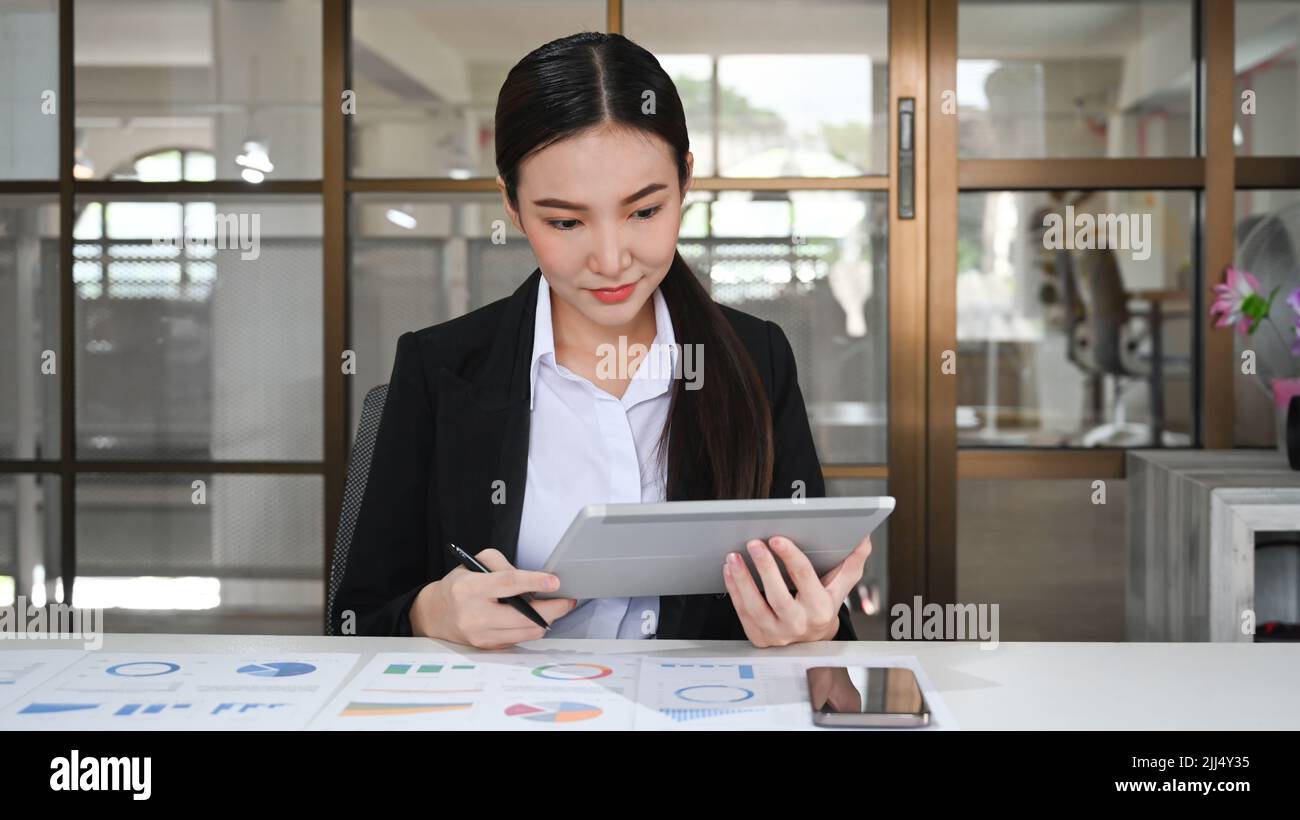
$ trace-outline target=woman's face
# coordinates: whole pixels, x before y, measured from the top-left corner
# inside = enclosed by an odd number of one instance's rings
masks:
[[[691,183],[692,154],[687,154],[688,177],[685,189],[680,190],[670,145],[659,136],[624,128],[601,126],[553,144],[523,160],[518,189],[519,212],[512,210],[500,175],[496,178],[512,221],[527,238],[553,293],[591,322],[606,327],[626,326],[644,307],[670,268],[676,250],[683,198]]]

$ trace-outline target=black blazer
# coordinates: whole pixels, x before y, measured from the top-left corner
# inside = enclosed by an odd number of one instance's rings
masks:
[[[514,564],[525,488],[530,416],[530,365],[540,269],[536,269],[512,295],[455,319],[400,336],[366,487],[333,616],[352,610],[358,635],[412,636],[409,609],[419,590],[454,569],[445,545],[450,540],[472,553],[495,546]],[[824,481],[796,377],[795,362],[788,340],[777,325],[722,305],[723,311],[753,358],[770,400],[775,446],[773,498],[791,495],[794,480],[803,480],[807,497],[825,496]],[[661,596],[657,638],[746,639],[731,600],[723,594]],[[848,608],[841,606],[838,640],[854,640]],[[494,482],[504,481],[505,504],[492,504]],[[669,498],[707,497],[688,490]]]

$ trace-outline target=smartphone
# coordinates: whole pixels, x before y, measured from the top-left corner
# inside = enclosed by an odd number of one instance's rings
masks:
[[[931,713],[912,670],[898,667],[865,667],[821,666],[807,669],[808,688],[814,724],[821,726],[838,727],[894,728],[924,727],[931,724]]]

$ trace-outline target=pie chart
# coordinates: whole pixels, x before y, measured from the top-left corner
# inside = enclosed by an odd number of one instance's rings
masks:
[[[315,671],[316,667],[310,664],[294,662],[273,662],[258,664],[249,664],[241,667],[236,671],[240,673],[263,677],[286,677],[302,675]]]
[[[117,664],[106,669],[108,674],[121,677],[149,677],[169,674],[180,669],[179,665],[171,662],[155,661],[138,661]]]
[[[554,680],[588,680],[600,678],[611,675],[613,671],[610,667],[598,664],[588,663],[568,663],[566,664],[551,664],[538,667],[532,671],[534,676]]]
[[[505,710],[506,715],[541,722],[565,723],[586,720],[598,717],[604,712],[599,708],[588,704],[565,701],[548,701],[529,704],[514,704]]]
[[[704,684],[685,687],[676,690],[675,695],[683,700],[700,703],[733,703],[747,700],[754,697],[754,691],[743,687],[715,684]]]

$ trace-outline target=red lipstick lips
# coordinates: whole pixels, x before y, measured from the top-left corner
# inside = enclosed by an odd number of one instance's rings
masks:
[[[635,282],[616,288],[591,289],[591,293],[598,299],[604,303],[609,304],[614,304],[626,300],[632,293],[637,283]]]

